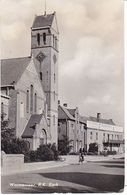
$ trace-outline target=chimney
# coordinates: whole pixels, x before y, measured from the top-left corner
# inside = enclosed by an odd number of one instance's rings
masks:
[[[97,121],[98,123],[101,118],[101,113],[97,113]]]
[[[58,105],[60,105],[60,100],[58,100]]]
[[[64,103],[63,106],[66,107],[67,107],[67,103]]]

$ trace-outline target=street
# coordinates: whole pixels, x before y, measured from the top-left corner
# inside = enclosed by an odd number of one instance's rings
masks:
[[[69,165],[61,167],[50,168],[48,169],[35,171],[31,172],[16,174],[6,176],[2,176],[1,186],[2,192],[3,193],[51,193],[55,192],[59,193],[63,193],[67,192],[74,193],[106,192],[117,192],[121,191],[124,187],[124,160],[122,159],[115,159],[107,161],[85,162],[84,163],[79,165],[78,163],[72,163]]]

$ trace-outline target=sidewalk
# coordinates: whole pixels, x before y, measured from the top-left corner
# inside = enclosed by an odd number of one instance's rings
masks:
[[[61,167],[73,164],[77,164],[79,159],[79,156],[77,155],[69,155],[65,156],[61,156],[61,158],[64,160],[62,161],[54,161],[42,162],[28,163],[24,163],[22,169],[21,166],[18,170],[12,169],[7,172],[5,171],[3,172],[2,168],[1,170],[1,174],[2,176],[7,175],[19,173],[29,172],[38,170],[52,168],[57,167]],[[105,161],[111,160],[112,159],[116,159],[123,158],[124,156],[124,154],[121,154],[117,155],[110,155],[105,157],[103,156],[85,156],[85,161],[88,162]]]

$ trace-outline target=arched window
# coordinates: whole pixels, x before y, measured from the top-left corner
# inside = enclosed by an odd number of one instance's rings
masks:
[[[29,113],[29,90],[27,90],[26,99],[26,112]]]
[[[35,92],[34,103],[34,111],[36,114],[37,110],[37,94]]]
[[[109,142],[110,135],[108,133],[108,140]]]
[[[55,125],[55,115],[53,115],[53,125]]]
[[[53,92],[54,96],[54,102],[55,100],[55,91]]]
[[[37,33],[37,42],[39,46],[40,44],[40,35],[41,34]]]
[[[43,42],[45,46],[46,43],[46,33],[43,33]]]
[[[30,112],[33,113],[33,85],[31,85],[30,88]]]
[[[42,82],[42,72],[40,72],[40,79]]]
[[[55,35],[55,49],[57,49],[57,37]]]
[[[48,70],[47,72],[47,84],[48,82]]]
[[[53,36],[53,48],[54,46],[54,34]]]
[[[47,135],[45,130],[43,128],[40,134],[40,145],[46,144],[47,142]]]
[[[24,102],[20,102],[20,118],[24,118]]]
[[[54,72],[54,82],[55,84],[56,77]]]
[[[91,140],[93,136],[93,132],[90,132],[90,138]]]

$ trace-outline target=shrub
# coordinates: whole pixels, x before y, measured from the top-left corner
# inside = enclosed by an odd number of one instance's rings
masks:
[[[56,146],[55,142],[51,147],[51,149],[54,153],[54,160],[58,160],[59,158],[59,153],[56,147]]]
[[[88,152],[97,153],[98,151],[98,144],[96,143],[90,143],[89,146]]]
[[[40,146],[37,150],[37,158],[42,161],[53,160],[54,160],[54,153],[51,148],[51,145],[50,147],[47,145],[40,145]]]
[[[24,157],[24,161],[27,162],[35,162],[39,161],[38,157],[37,156],[37,151],[30,151],[26,153]]]
[[[29,152],[25,154],[25,162],[38,162],[45,161],[54,160],[58,160],[59,158],[58,151],[55,144],[51,145],[52,144],[48,144],[46,145],[40,145],[40,147],[35,151],[29,151]]]
[[[115,151],[107,151],[107,155],[114,155],[118,152]]]
[[[1,149],[7,154],[24,154],[29,151],[29,148],[27,142],[21,139],[17,138],[14,138],[10,140],[1,140]]]
[[[2,121],[1,122],[1,150],[5,152],[7,154],[25,154],[29,149],[28,142],[27,142],[24,140],[17,138],[15,138],[15,129],[13,128],[9,128],[9,121],[5,120],[4,121],[2,117],[1,116]]]

